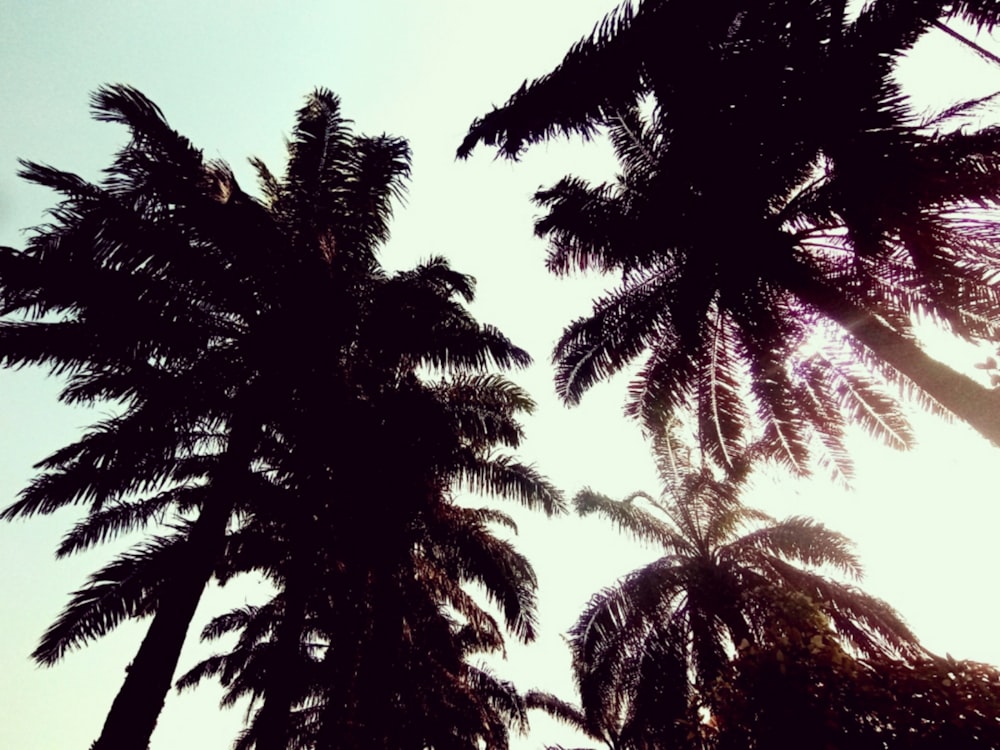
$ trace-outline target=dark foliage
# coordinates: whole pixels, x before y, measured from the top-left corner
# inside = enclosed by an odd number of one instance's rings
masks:
[[[131,137],[97,185],[44,165],[24,164],[23,176],[62,195],[49,223],[36,229],[25,251],[0,251],[0,362],[9,366],[40,365],[65,378],[64,400],[110,406],[117,415],[92,426],[81,439],[39,463],[39,474],[3,514],[9,519],[85,504],[88,513],[67,535],[59,552],[66,555],[125,533],[146,529],[154,534],[93,575],[41,641],[34,657],[47,664],[130,618],[153,618],[95,746],[100,750],[143,750],[149,742],[192,616],[207,582],[253,571],[267,575],[278,589],[272,602],[214,621],[209,635],[242,630],[237,651],[197,666],[184,682],[218,674],[234,698],[247,694],[261,702],[240,745],[275,750],[307,742],[316,747],[439,746],[505,746],[509,727],[523,727],[523,707],[512,687],[468,661],[473,654],[502,648],[505,629],[524,641],[534,637],[534,575],[526,560],[487,528],[504,514],[458,509],[451,494],[461,487],[508,497],[551,514],[562,509],[561,495],[536,472],[508,454],[523,438],[517,418],[534,407],[525,393],[490,369],[524,366],[530,358],[491,326],[478,324],[465,308],[475,284],[439,257],[396,275],[383,271],[376,255],[389,236],[388,223],[409,173],[409,147],[398,137],[355,135],[329,90],[314,91],[297,114],[285,174],[279,179],[257,160],[264,199],[244,194],[226,165],[210,161],[168,126],[160,110],[134,88],[111,85],[94,96],[95,117],[127,126]],[[461,588],[466,583],[482,584],[503,614],[503,627]]]
[[[535,230],[550,241],[549,269],[560,275],[588,267],[619,275],[620,285],[595,302],[592,315],[570,323],[556,347],[557,387],[567,403],[575,403],[589,387],[641,357],[643,366],[630,389],[629,411],[656,435],[680,406],[693,404],[699,420],[701,444],[725,467],[744,442],[751,413],[768,436],[771,454],[798,472],[813,454],[846,479],[851,469],[843,440],[845,423],[855,421],[898,448],[911,444],[909,428],[887,384],[900,385],[932,406],[951,411],[1000,445],[1000,396],[927,356],[913,338],[913,315],[926,316],[969,340],[993,339],[1000,306],[996,290],[998,226],[986,211],[1000,204],[999,128],[958,128],[959,116],[975,102],[926,118],[911,109],[893,76],[895,64],[926,33],[956,15],[987,27],[997,20],[992,4],[873,1],[857,11],[841,0],[726,1],[644,0],[623,5],[573,48],[554,71],[520,88],[505,105],[474,122],[458,153],[464,157],[480,141],[513,158],[531,144],[559,134],[609,133],[622,171],[613,182],[593,186],[573,176],[537,193],[536,201],[545,211]]]
[[[933,657],[910,659],[869,658],[860,660],[847,653],[826,633],[795,632],[780,637],[762,647],[752,646],[742,649],[726,674],[714,687],[715,712],[710,726],[706,726],[706,745],[714,750],[781,750],[791,747],[817,747],[848,750],[944,750],[948,748],[995,748],[1000,746],[1000,673],[993,667],[972,662]]]
[[[691,454],[675,438],[671,443],[674,461],[664,461],[665,494],[660,501],[640,492],[619,502],[585,489],[574,502],[580,514],[599,513],[636,538],[662,547],[662,556],[594,595],[569,633],[574,675],[582,702],[580,710],[549,696],[529,696],[529,707],[544,709],[618,750],[654,747],[697,747],[708,730],[705,715],[726,717],[730,707],[719,707],[719,684],[730,675],[732,655],[750,648],[765,648],[803,632],[821,633],[839,648],[875,659],[920,658],[924,652],[899,616],[883,601],[822,573],[828,569],[857,579],[862,569],[846,538],[809,519],[794,517],[779,521],[737,503],[740,484],[716,478],[708,466],[684,459]],[[755,688],[733,687],[734,700],[754,700]]]

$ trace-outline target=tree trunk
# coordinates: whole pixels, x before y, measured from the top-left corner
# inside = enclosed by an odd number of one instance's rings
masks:
[[[225,545],[225,533],[232,506],[230,501],[210,504],[199,516],[193,527],[187,544],[188,556],[185,567],[166,587],[159,599],[156,613],[107,716],[100,736],[91,750],[146,750],[171,684],[188,628],[204,590],[212,574],[217,556]]]
[[[372,572],[355,558],[349,563],[340,583],[342,587],[338,604],[345,612],[337,631],[337,641],[333,643],[324,660],[324,668],[328,675],[328,690],[325,709],[315,745],[318,750],[360,750],[368,748],[367,734],[370,730],[365,724],[364,708],[365,700],[364,692],[365,678],[363,672],[369,668],[368,657],[373,647],[377,602],[374,594],[375,578]]]
[[[183,568],[165,584],[157,602],[156,613],[107,716],[100,736],[90,750],[146,750],[169,691],[189,626],[205,588],[225,547],[227,526],[237,498],[241,495],[244,474],[256,449],[257,426],[245,418],[234,421],[230,429],[229,445],[221,461],[211,497],[192,526],[187,543],[188,554]]]
[[[858,341],[951,413],[971,426],[995,445],[1000,446],[1000,392],[988,388],[927,355],[914,340],[907,338],[863,308],[847,299],[841,292],[803,273],[797,273],[786,286],[802,301],[839,325]]]
[[[287,750],[290,733],[291,713],[295,703],[296,693],[300,688],[296,680],[302,676],[298,669],[302,659],[301,652],[307,605],[306,588],[309,584],[309,566],[301,564],[302,554],[296,555],[295,545],[302,542],[301,537],[291,537],[291,552],[287,567],[282,595],[283,603],[281,620],[276,629],[273,650],[266,672],[264,702],[254,723],[255,750]],[[306,554],[312,550],[305,549]]]

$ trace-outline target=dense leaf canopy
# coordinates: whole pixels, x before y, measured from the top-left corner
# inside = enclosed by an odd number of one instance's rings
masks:
[[[555,134],[610,135],[622,170],[615,181],[595,186],[573,176],[537,193],[536,201],[545,211],[535,230],[550,241],[549,268],[557,274],[591,268],[619,275],[620,284],[595,302],[592,315],[569,323],[555,350],[557,386],[567,403],[639,357],[644,363],[630,390],[629,410],[655,435],[683,405],[695,404],[702,444],[725,466],[746,442],[751,414],[760,421],[775,457],[800,472],[812,453],[848,479],[851,469],[843,438],[845,422],[856,422],[897,448],[909,446],[913,438],[887,383],[900,384],[932,406],[951,411],[1000,445],[1000,401],[996,394],[928,357],[914,339],[913,317],[922,315],[971,340],[995,338],[1000,305],[996,290],[998,225],[987,211],[1000,203],[999,127],[959,128],[975,101],[928,117],[912,109],[894,77],[895,65],[924,35],[956,15],[987,26],[997,21],[993,4],[873,1],[859,9],[837,0],[700,3],[693,0],[645,0],[616,9],[550,73],[522,87],[501,107],[474,122],[458,154],[465,156],[478,142],[494,145],[508,158]]]
[[[547,710],[615,748],[686,747],[704,731],[702,714],[718,711],[713,691],[729,671],[733,655],[751,647],[764,648],[800,633],[819,633],[852,652],[874,658],[918,657],[924,654],[915,637],[889,605],[826,573],[858,579],[862,571],[848,539],[809,519],[797,516],[780,521],[738,503],[739,483],[715,477],[708,465],[683,460],[689,454],[675,438],[672,445],[674,460],[665,462],[666,493],[660,500],[639,492],[619,502],[587,489],[577,495],[574,502],[579,513],[603,515],[623,531],[662,550],[661,556],[592,596],[569,634],[574,674],[583,705],[579,710],[550,696],[529,694],[529,706]]]
[[[505,746],[510,727],[523,728],[522,700],[510,686],[469,661],[478,653],[502,649],[505,631],[529,642],[535,634],[535,575],[526,559],[492,532],[493,523],[510,524],[502,512],[459,508],[452,494],[461,489],[507,497],[552,515],[562,509],[561,494],[534,469],[511,456],[524,437],[518,419],[535,407],[525,392],[492,370],[528,365],[530,357],[493,327],[476,322],[465,305],[474,296],[474,281],[438,257],[391,275],[378,262],[394,203],[401,197],[410,168],[408,145],[397,137],[355,135],[332,92],[317,89],[297,113],[285,173],[278,178],[256,159],[263,199],[244,193],[226,164],[206,161],[145,96],[128,86],[108,86],[93,96],[96,118],[126,125],[131,136],[97,185],[44,165],[24,163],[23,176],[62,195],[49,223],[36,229],[25,251],[0,251],[0,362],[10,366],[39,365],[67,378],[61,397],[68,401],[112,406],[114,414],[38,465],[39,474],[3,514],[9,520],[83,503],[88,514],[67,533],[59,554],[71,554],[127,532],[145,530],[148,537],[92,575],[44,636],[34,657],[46,665],[130,618],[153,618],[95,748],[145,748],[167,691],[190,620],[207,581],[253,572],[270,578],[277,592],[269,602],[217,618],[205,634],[241,633],[235,651],[198,665],[181,683],[216,674],[228,687],[227,702],[247,694],[258,706],[239,746],[275,750],[305,743],[316,748]],[[467,583],[482,586],[502,614],[502,625],[464,590]]]

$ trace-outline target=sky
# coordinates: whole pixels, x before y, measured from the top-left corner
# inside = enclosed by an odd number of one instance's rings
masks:
[[[88,97],[101,83],[132,83],[160,105],[171,124],[212,157],[229,161],[245,189],[254,185],[246,157],[257,156],[280,171],[285,137],[305,93],[320,85],[335,91],[360,132],[403,135],[413,149],[413,176],[407,203],[398,209],[383,261],[399,269],[438,253],[480,281],[473,311],[532,353],[537,365],[514,376],[539,402],[522,456],[536,465],[570,496],[585,485],[614,496],[657,488],[652,463],[636,426],[621,417],[626,385],[621,378],[595,388],[577,408],[564,408],[554,396],[548,355],[563,324],[589,310],[590,301],[610,279],[550,279],[543,270],[544,244],[532,236],[532,192],[570,172],[599,180],[614,174],[607,144],[562,141],[536,146],[517,164],[496,160],[487,148],[458,163],[453,154],[472,119],[501,103],[524,80],[544,73],[616,3],[611,0],[431,0],[179,2],[7,0],[0,25],[0,245],[22,246],[25,229],[41,222],[53,196],[16,178],[18,157],[40,161],[96,179],[125,135],[121,128],[89,119]],[[993,617],[996,558],[995,448],[963,426],[918,414],[913,418],[920,445],[908,454],[896,453],[860,436],[852,440],[858,472],[851,494],[820,478],[808,482],[762,476],[746,500],[777,515],[809,514],[854,539],[868,572],[864,588],[895,605],[930,649],[1000,664]],[[114,551],[111,547],[56,562],[52,550],[81,511],[69,508],[53,516],[0,525],[0,708],[0,746],[34,750],[86,747],[95,738],[145,626],[129,623],[51,668],[36,667],[27,656],[74,589]],[[563,635],[591,593],[651,556],[589,519],[532,520],[522,513],[519,545],[539,569],[542,637],[530,648],[514,648],[497,670],[523,688],[540,687],[573,698]],[[102,414],[57,404],[58,383],[39,371],[0,372],[0,504],[7,505],[33,476],[32,464],[66,443]],[[1000,90],[1000,72],[949,40],[937,39],[921,47],[900,73],[918,109]],[[218,750],[229,745],[241,722],[240,711],[218,712],[218,689],[208,686],[168,700],[150,749]],[[206,653],[193,636],[213,613],[263,594],[252,586],[210,592],[191,631],[181,670]],[[541,719],[518,749],[573,742],[572,736]],[[979,353],[933,340],[934,355],[969,373]]]

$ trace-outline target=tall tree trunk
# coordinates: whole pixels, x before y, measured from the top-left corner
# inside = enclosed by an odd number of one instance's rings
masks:
[[[369,667],[369,655],[372,651],[377,609],[375,573],[355,558],[349,562],[341,578],[341,593],[337,605],[344,612],[342,622],[337,629],[337,642],[333,643],[324,660],[324,668],[329,676],[325,708],[315,745],[318,750],[360,750],[369,748],[367,737],[369,730],[365,723],[365,672]]]
[[[1000,446],[1000,392],[988,388],[927,355],[915,341],[901,334],[860,306],[850,301],[839,291],[803,273],[797,273],[789,279],[787,288],[801,300],[837,324],[880,358],[958,418],[966,422],[995,445]]]
[[[159,599],[156,613],[107,716],[100,736],[91,750],[146,750],[169,690],[189,625],[214,568],[217,556],[224,548],[226,527],[233,507],[232,501],[211,504],[201,513],[193,526],[186,546],[188,551],[185,567],[168,583]]]
[[[285,573],[285,583],[282,594],[283,601],[281,621],[276,629],[273,647],[266,673],[264,702],[254,724],[255,750],[287,750],[290,735],[291,713],[295,703],[296,693],[300,688],[296,681],[302,677],[298,668],[302,660],[301,650],[306,618],[309,566],[301,563],[302,557],[312,551],[307,549],[296,555],[296,544],[302,544],[301,536],[290,536],[291,550]]]
[[[106,718],[100,737],[91,745],[91,750],[146,750],[171,684],[188,629],[204,590],[225,547],[228,522],[244,484],[243,478],[256,448],[258,426],[245,419],[234,419],[226,452],[221,461],[211,497],[192,526],[186,546],[188,552],[184,567],[166,583],[158,599],[155,615]]]

